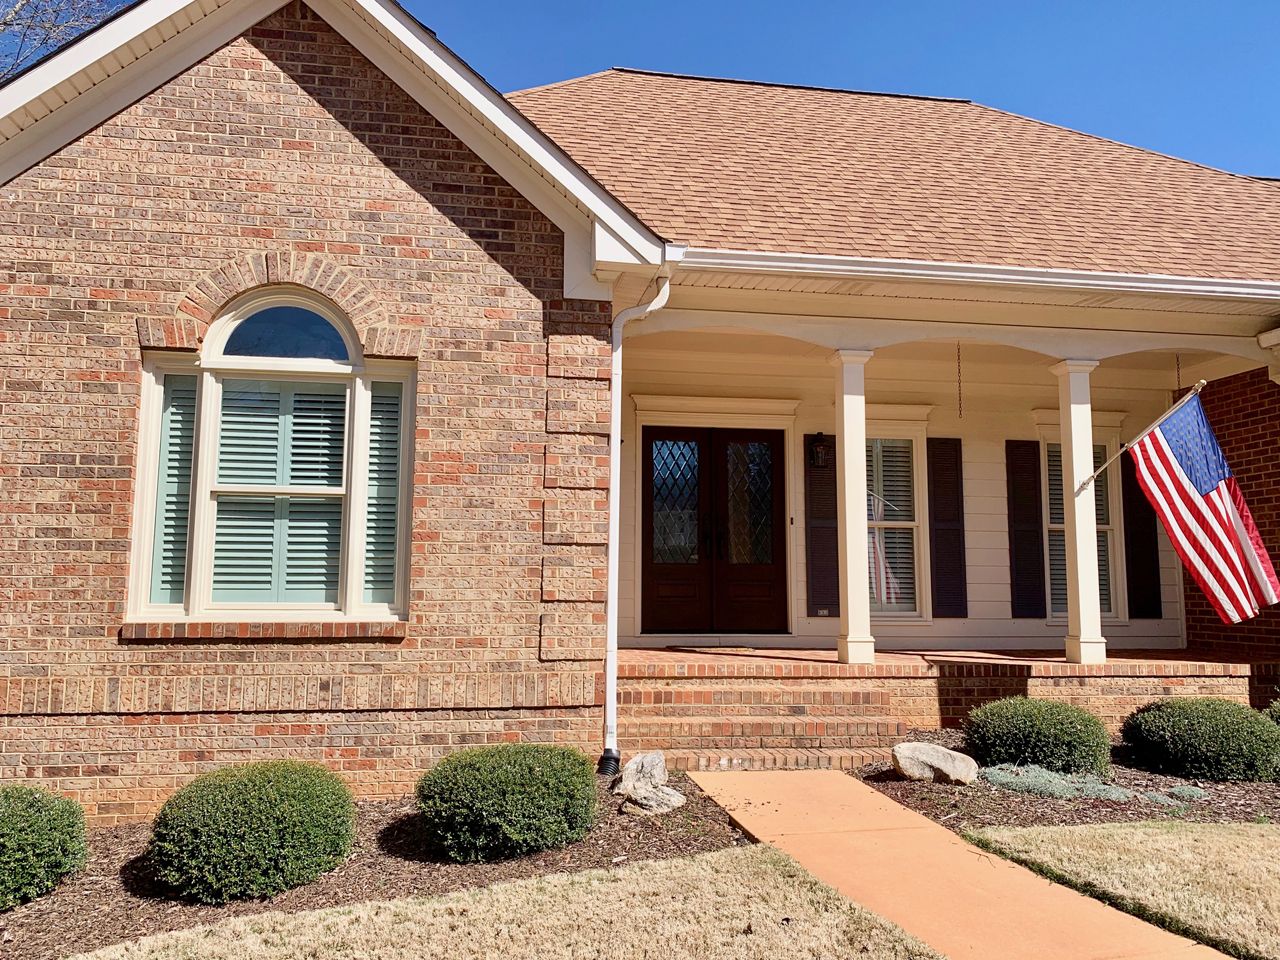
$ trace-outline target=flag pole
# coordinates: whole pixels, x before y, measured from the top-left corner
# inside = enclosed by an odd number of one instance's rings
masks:
[[[1081,492],[1089,485],[1114,462],[1156,428],[1165,420],[1193,398],[1198,395],[1207,384],[1206,379],[1200,379],[1189,391],[1159,417],[1133,438],[1121,446],[1119,450],[1109,458],[1103,464],[1081,483],[1076,492]]]

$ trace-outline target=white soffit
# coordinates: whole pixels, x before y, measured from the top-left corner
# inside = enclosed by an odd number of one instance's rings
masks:
[[[391,0],[309,0],[311,8],[421,104],[565,232],[565,295],[609,299],[610,287],[594,278],[598,268],[653,267],[663,263],[664,243],[439,40]],[[144,0],[0,88],[0,184],[6,183],[226,44],[283,6],[282,0]],[[606,265],[592,259],[598,247],[610,257]]]
[[[1066,291],[1090,295],[1086,301],[1077,300],[1072,305],[1103,306],[1114,304],[1114,297],[1151,297],[1154,310],[1171,296],[1197,300],[1234,300],[1270,303],[1271,310],[1280,299],[1280,282],[1119,273],[997,265],[743,251],[690,247],[686,252],[676,282],[683,276],[724,288],[780,287],[798,292],[872,293],[878,283],[927,283]]]

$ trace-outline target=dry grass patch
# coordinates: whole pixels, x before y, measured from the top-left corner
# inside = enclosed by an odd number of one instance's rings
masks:
[[[791,958],[857,958],[861,960],[940,960],[937,955],[888,922],[843,899],[783,855],[763,846],[725,850],[691,858],[522,880],[435,898],[378,902],[299,914],[267,913],[107,948],[81,957],[97,960],[342,960],[421,960],[425,957],[447,957],[451,960],[641,960],[735,960]]]
[[[1280,960],[1280,826],[1267,824],[1226,824],[1152,822],[1099,824],[1057,827],[987,828],[971,835],[980,843],[1047,876],[1174,931],[1241,958]]]

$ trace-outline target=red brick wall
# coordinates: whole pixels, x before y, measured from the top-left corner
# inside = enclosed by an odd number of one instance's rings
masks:
[[[546,218],[304,6],[296,2],[3,188],[0,237],[0,778],[29,778],[80,797],[98,819],[140,817],[183,779],[223,760],[282,754],[320,759],[350,772],[365,793],[400,791],[441,750],[464,743],[531,736],[598,748],[604,580],[603,528],[609,303],[562,299],[562,235]],[[123,635],[142,346],[192,349],[220,304],[248,287],[285,278],[327,290],[352,316],[369,354],[416,354],[418,363],[410,618],[404,632],[324,635],[280,629],[242,637],[135,629]]]
[[[1280,564],[1280,387],[1269,379],[1267,370],[1263,368],[1209,383],[1201,394],[1203,406],[1253,515],[1263,539],[1276,562]],[[1197,586],[1184,574],[1184,588],[1189,646],[1194,649],[1215,650],[1242,655],[1261,654],[1280,659],[1280,606],[1267,609],[1256,619],[1235,625],[1223,624]]]

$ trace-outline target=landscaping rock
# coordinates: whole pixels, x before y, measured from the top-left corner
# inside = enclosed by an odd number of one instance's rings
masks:
[[[668,812],[685,804],[685,797],[678,791],[666,785],[668,778],[664,755],[660,750],[637,755],[627,762],[611,789],[614,794],[623,797],[622,810],[629,813],[645,815],[654,815]]]
[[[895,770],[906,779],[946,783],[969,784],[975,780],[980,772],[976,761],[967,755],[935,744],[923,742],[909,742],[896,745],[892,750],[892,760]]]

